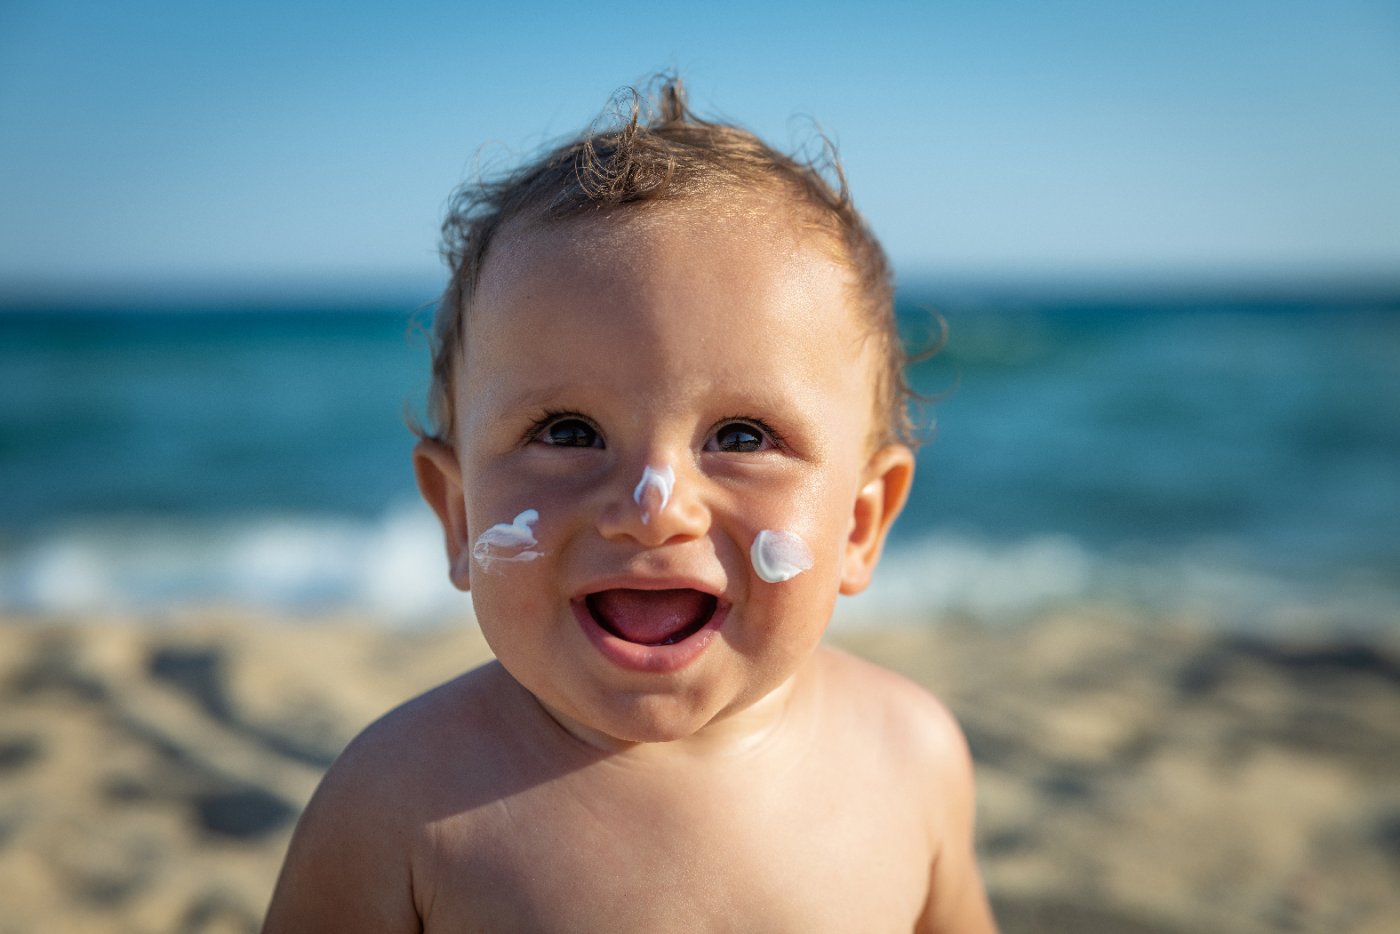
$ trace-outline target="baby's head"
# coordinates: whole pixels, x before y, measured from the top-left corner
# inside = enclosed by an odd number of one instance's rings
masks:
[[[839,595],[864,589],[913,476],[902,355],[893,317],[890,276],[884,255],[839,183],[828,186],[817,169],[781,155],[747,132],[694,118],[673,81],[662,88],[655,116],[584,136],[501,180],[459,194],[445,228],[452,279],[439,312],[431,410],[434,432],[414,452],[420,488],[443,524],[453,583],[472,592],[478,623],[502,666],[563,723],[587,734],[634,742],[679,739],[779,694],[814,651]]]
[[[739,126],[702,120],[689,110],[678,78],[662,82],[652,102],[632,94],[628,118],[619,126],[590,130],[499,179],[464,186],[454,195],[443,228],[443,255],[452,273],[434,321],[432,381],[429,396],[429,436],[451,443],[458,425],[457,392],[463,342],[468,340],[474,300],[488,256],[507,234],[556,223],[606,217],[614,221],[664,208],[683,213],[717,215],[768,212],[774,221],[792,225],[849,270],[849,301],[873,346],[875,410],[870,443],[915,443],[909,407],[912,394],[904,374],[907,357],[899,336],[894,312],[892,275],[884,251],[852,202],[841,167],[828,146],[822,150],[822,161],[801,161],[777,150]]]

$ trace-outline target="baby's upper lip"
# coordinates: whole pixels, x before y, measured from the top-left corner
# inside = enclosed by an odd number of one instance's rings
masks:
[[[627,573],[605,576],[591,580],[576,592],[575,599],[582,599],[591,594],[613,589],[634,590],[694,590],[722,600],[724,588],[701,578],[684,575],[652,575]]]

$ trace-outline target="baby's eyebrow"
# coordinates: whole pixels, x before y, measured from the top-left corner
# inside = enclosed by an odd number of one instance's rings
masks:
[[[559,384],[531,385],[512,396],[500,398],[501,409],[508,412],[531,410],[541,410],[577,404],[568,400],[577,400],[580,394],[578,388]]]

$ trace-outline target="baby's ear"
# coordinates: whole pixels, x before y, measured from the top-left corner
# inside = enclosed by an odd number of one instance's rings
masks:
[[[850,531],[846,545],[839,592],[848,596],[860,593],[867,587],[880,556],[888,531],[907,500],[914,470],[914,456],[910,448],[901,444],[890,444],[875,451],[866,465],[862,486],[855,501]]]
[[[467,592],[470,588],[470,569],[471,551],[460,466],[453,448],[438,440],[423,438],[414,447],[413,458],[416,478],[421,495],[436,514],[443,528],[451,581],[458,588]]]

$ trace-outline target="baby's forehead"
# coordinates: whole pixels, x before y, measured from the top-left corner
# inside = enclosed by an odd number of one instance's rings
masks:
[[[848,291],[855,294],[856,278],[849,261],[832,237],[789,203],[772,196],[752,195],[718,200],[689,199],[638,205],[559,218],[524,215],[508,220],[497,233],[482,262],[473,297],[473,306],[491,305],[504,285],[519,286],[522,281],[546,282],[559,276],[562,269],[593,271],[600,277],[640,273],[661,263],[682,266],[703,250],[707,257],[726,253],[736,261],[760,260],[789,267],[834,270],[848,282]]]
[[[668,205],[576,217],[513,222],[493,244],[465,314],[464,343],[478,361],[494,339],[529,331],[542,341],[556,325],[641,313],[629,335],[645,337],[664,320],[685,320],[693,333],[717,347],[731,344],[730,322],[763,319],[778,312],[852,363],[861,355],[871,328],[856,296],[855,277],[848,265],[832,257],[808,230],[775,213],[733,212],[718,216]],[[784,330],[773,318],[774,332],[766,324],[746,337],[750,342]]]

